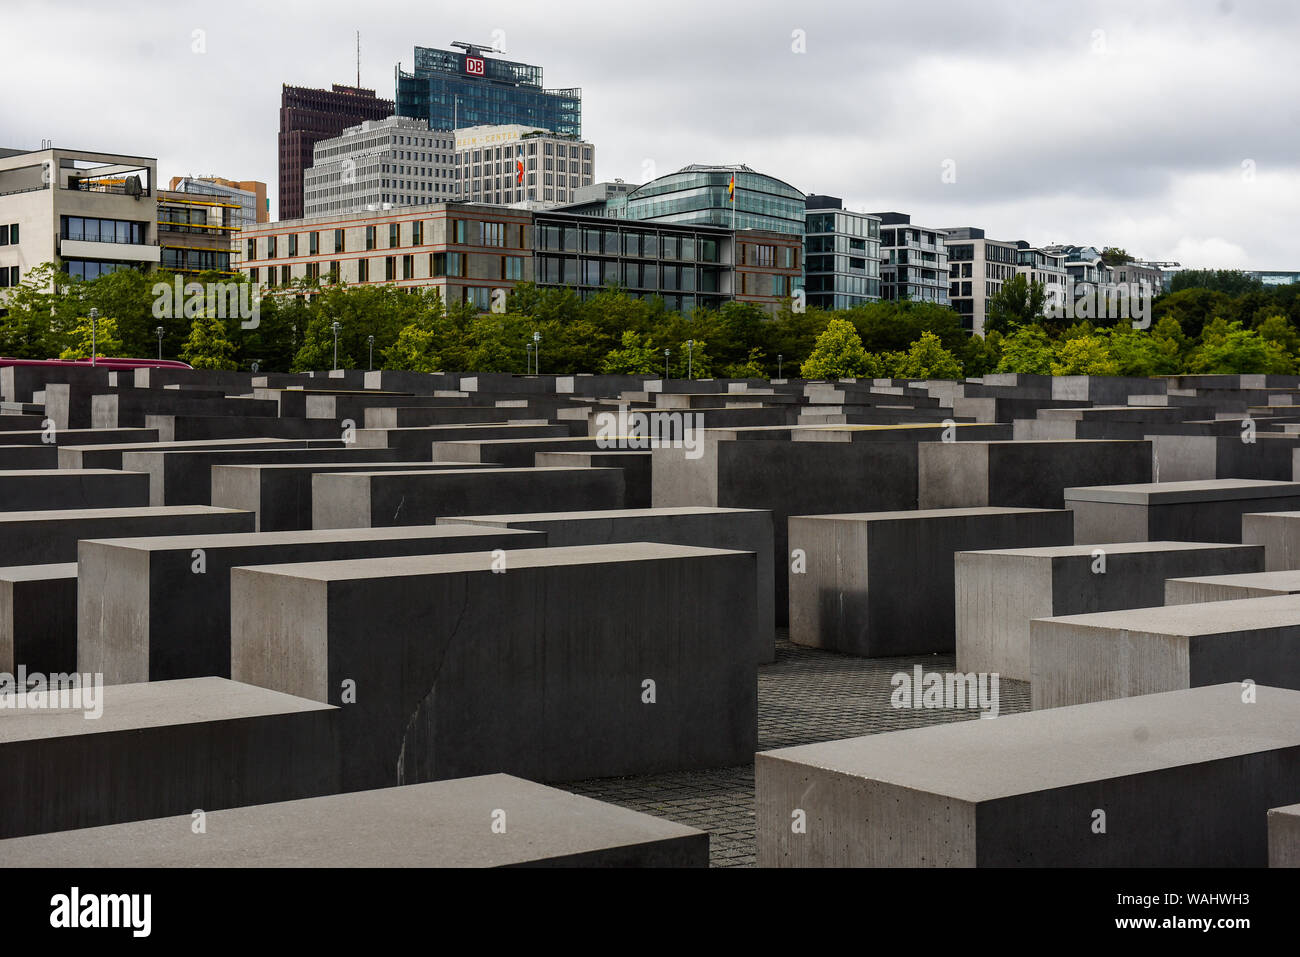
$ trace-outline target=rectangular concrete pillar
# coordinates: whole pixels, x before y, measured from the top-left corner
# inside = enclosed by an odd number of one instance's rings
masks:
[[[190,814],[75,831],[15,838],[0,842],[0,861],[11,867],[109,868],[131,867],[454,868],[511,867],[708,867],[709,834],[665,819],[502,774],[496,774],[209,812],[203,839],[177,841],[175,834],[191,832]],[[505,822],[504,829],[492,830],[494,815]]]
[[[791,554],[790,597],[790,638],[794,643],[868,657],[950,652],[955,648],[954,553],[972,548],[1060,544],[1072,540],[1071,513],[1061,510],[984,507],[803,516],[792,516],[789,521]]]
[[[1279,571],[1179,578],[1170,578],[1165,583],[1164,604],[1171,605],[1300,594],[1300,569]]]
[[[1268,810],[1267,823],[1269,848],[1268,863],[1270,867],[1300,868],[1300,804],[1293,804],[1285,807],[1276,808]]]
[[[45,564],[77,561],[77,544],[81,539],[172,534],[180,535],[202,533],[247,532],[253,530],[253,516],[248,512],[204,506],[48,510],[0,513],[0,552],[10,564]]]
[[[338,791],[336,710],[328,705],[217,678],[102,687],[102,695],[55,701],[66,707],[50,708],[50,695],[32,693],[0,697],[0,780],[6,781],[0,837],[11,837],[155,818],[183,808],[208,810],[297,799]]]
[[[328,473],[313,475],[313,528],[373,527],[435,523],[441,517],[508,512],[536,512],[545,508],[565,511],[622,508],[625,502],[622,469],[582,469],[494,468],[427,471]]]
[[[1035,619],[1159,605],[1165,603],[1165,579],[1176,576],[1262,571],[1262,547],[1219,543],[1137,542],[1100,545],[1075,545],[962,552],[955,555],[957,669],[964,672],[996,672],[1006,679],[1030,680],[1030,620]]]
[[[1095,701],[1246,680],[1281,688],[1300,688],[1300,596],[1273,597],[1144,608],[1033,620],[1031,624],[1031,700],[1037,710]]]
[[[32,510],[143,507],[149,505],[150,477],[139,471],[118,471],[102,469],[61,470],[57,469],[0,470],[0,509],[6,512]]]
[[[646,543],[505,551],[504,562],[490,552],[240,568],[232,570],[232,674],[236,679],[330,703],[352,700],[340,711],[346,789],[405,784],[500,771],[549,782],[747,763],[756,743],[755,557],[747,553]]]
[[[545,546],[548,540],[543,532],[450,525],[370,529],[351,529],[86,540],[80,543],[75,633],[79,669],[102,673],[106,682],[116,684],[207,676],[230,677],[230,569],[237,566],[295,563]]]
[[[1256,703],[1243,705],[1241,685],[1228,684],[980,720],[971,720],[758,753],[755,768],[759,867],[1262,867],[1269,860],[1265,814],[1300,793],[1300,692],[1258,686]],[[805,821],[802,832],[791,827],[796,818]]]
[[[16,674],[19,666],[25,666],[29,672],[64,673],[76,670],[76,623],[77,567],[75,563],[0,567],[0,672]]]
[[[1065,490],[1065,506],[1075,512],[1075,538],[1077,544],[1171,540],[1194,541],[1242,542],[1242,516],[1247,513],[1300,508],[1300,483],[1242,479],[1204,480],[1070,488]]]
[[[1263,545],[1265,552],[1265,570],[1272,571],[1300,569],[1300,512],[1259,512],[1242,514],[1241,518],[1242,542]]]
[[[757,661],[763,663],[775,660],[774,574],[773,531],[771,513],[764,510],[711,508],[685,506],[676,508],[614,509],[574,512],[548,512],[525,514],[458,516],[439,520],[439,525],[469,524],[542,531],[547,535],[547,544],[552,547],[619,543],[643,541],[755,552],[756,559],[757,628],[755,632]]]
[[[624,474],[625,492],[625,503],[628,509],[647,509],[652,507],[651,479],[652,471],[652,454],[648,451],[548,452],[537,451],[532,464],[538,467],[621,468]]]

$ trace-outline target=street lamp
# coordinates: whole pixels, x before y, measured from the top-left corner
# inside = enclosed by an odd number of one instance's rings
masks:
[[[540,375],[540,341],[541,339],[540,332],[534,331],[532,337],[534,348],[534,373]]]
[[[256,374],[259,370],[259,361],[254,359],[251,363],[251,372]]]
[[[527,341],[526,344],[526,374],[531,374],[533,365],[533,345],[531,341]]]
[[[158,341],[158,359],[162,360],[162,343],[165,333],[164,327],[160,325],[156,327],[155,331]]]
[[[97,320],[99,316],[99,309],[92,307],[89,311],[89,317],[91,321],[92,329],[92,349],[91,362],[92,366],[96,366],[97,340]]]
[[[669,358],[671,354],[670,349],[664,348],[665,370],[665,380],[669,379]]]
[[[783,360],[783,355],[778,354],[778,379],[783,378],[781,373]]]
[[[687,341],[688,351],[688,380],[693,379],[693,339]]]
[[[373,372],[373,348],[375,340],[375,336],[372,334],[367,337],[369,349],[369,369]]]
[[[338,368],[338,338],[341,328],[341,324],[337,321],[332,322],[332,329],[334,340],[334,349],[333,368],[336,372]]]

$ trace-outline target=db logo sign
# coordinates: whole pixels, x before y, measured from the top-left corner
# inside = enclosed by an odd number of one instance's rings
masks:
[[[485,60],[478,57],[466,56],[465,61],[465,72],[470,75],[485,76]]]

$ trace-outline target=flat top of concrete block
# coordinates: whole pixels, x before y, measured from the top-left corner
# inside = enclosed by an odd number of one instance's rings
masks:
[[[1270,817],[1276,815],[1278,816],[1295,817],[1300,818],[1300,803],[1283,807],[1270,809],[1267,812]]]
[[[1142,504],[1163,504],[1187,501],[1215,501],[1294,496],[1300,496],[1300,482],[1228,478],[1220,479],[1066,488],[1063,495],[1066,500]]]
[[[1243,514],[1243,519],[1251,517],[1266,517],[1273,520],[1300,520],[1300,511],[1279,511],[1277,512],[1252,512]]]
[[[621,472],[621,469],[602,467],[526,467],[504,468],[475,465],[462,469],[417,469],[397,471],[379,471],[369,472],[365,471],[333,473],[326,472],[320,474],[336,474],[342,477],[357,479],[378,478],[390,478],[413,475],[430,476],[442,476],[466,474],[477,474],[489,470],[495,475],[510,473],[564,472],[569,473]]]
[[[214,514],[249,514],[244,510],[211,506],[193,505],[189,506],[162,506],[20,511],[14,512],[0,512],[0,523],[70,521],[89,519],[109,519],[117,517],[151,517]]]
[[[481,551],[438,555],[406,556],[254,566],[248,566],[235,570],[326,582],[474,572],[492,572],[493,552]],[[508,570],[596,564],[614,564],[638,561],[669,560],[754,553],[734,550],[641,542],[512,550],[509,554]]]
[[[85,469],[30,469],[0,470],[0,479],[20,477],[24,476],[45,478],[56,477],[83,477],[131,475],[145,476],[149,473],[97,468],[87,468]]]
[[[1285,593],[1300,592],[1300,570],[1278,570],[1280,571],[1254,572],[1209,576],[1196,576],[1166,580],[1184,583],[1207,584],[1274,590]]]
[[[78,566],[76,562],[0,567],[0,581],[11,582],[21,582],[40,581],[76,578]]]
[[[1047,546],[1001,549],[973,550],[956,553],[960,555],[998,555],[1029,558],[1092,557],[1097,551],[1103,551],[1108,555],[1159,553],[1182,551],[1218,551],[1230,549],[1263,549],[1262,545],[1204,542],[1164,541],[1146,541],[1140,542]]]
[[[1282,595],[1267,597],[1117,610],[1033,620],[1073,628],[1092,628],[1123,633],[1142,633],[1184,637],[1220,635],[1252,630],[1300,626],[1300,596]]]
[[[209,826],[203,840],[193,839],[191,814],[0,841],[0,856],[9,866],[368,867],[484,867],[503,866],[702,835],[700,831],[667,820],[503,774],[496,774],[207,812]],[[498,834],[492,831],[493,814],[504,810],[508,827]]]
[[[0,745],[10,742],[235,719],[333,709],[333,706],[222,678],[206,677],[177,680],[106,686],[92,692],[103,707],[99,718],[85,716],[95,710],[85,696],[87,688],[82,687],[82,707],[52,708],[43,706],[47,696],[38,693],[0,695]]]
[[[313,470],[318,473],[329,472],[345,472],[367,470],[378,470],[382,467],[399,471],[406,470],[417,471],[423,468],[431,470],[436,467],[461,465],[468,469],[487,468],[488,464],[467,462],[438,462],[420,461],[398,462],[378,462],[373,461],[356,463],[338,462],[322,463],[318,462],[214,464],[211,468],[225,470],[250,470],[262,472],[284,471],[289,472],[300,472]]]
[[[1300,692],[1257,685],[1255,703],[1243,704],[1241,684],[1229,683],[1000,716],[995,719],[968,720],[764,752],[758,758],[789,761],[968,802],[984,801],[1282,748],[1300,748]]]
[[[970,507],[900,510],[872,512],[801,515],[791,515],[789,520],[849,521],[869,522],[880,521],[914,521],[937,520],[989,516],[1002,516],[1020,514],[1058,514],[1067,510],[1015,507],[975,506]]]
[[[365,527],[261,532],[198,534],[99,539],[82,539],[82,541],[112,547],[147,551],[190,550],[197,548],[211,549],[338,542],[473,537],[486,535],[483,526],[468,525],[434,525],[369,528]],[[538,533],[524,529],[499,529],[502,538],[519,537],[522,544],[537,537]]]
[[[294,445],[311,440],[299,439],[283,439],[271,437],[255,437],[249,438],[185,440],[166,442],[156,442],[140,441],[111,444],[59,446],[61,450],[92,451],[155,451],[173,449],[204,449],[217,450],[237,446],[276,444],[281,445]],[[135,430],[110,430],[115,431],[153,431],[149,430],[133,429]],[[69,431],[87,432],[92,430],[71,430]]]
[[[594,510],[439,517],[437,521],[439,525],[454,525],[460,523],[489,524],[518,524],[534,522],[544,522],[598,520],[608,521],[622,519],[750,514],[771,514],[766,510],[756,509],[694,506],[673,506],[652,508]]]

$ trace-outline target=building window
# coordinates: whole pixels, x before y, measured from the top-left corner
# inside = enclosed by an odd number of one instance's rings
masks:
[[[523,276],[523,258],[514,256],[503,257],[503,279],[510,280],[522,280]]]
[[[298,254],[298,235],[296,233],[288,235],[288,257],[296,257]]]
[[[345,231],[342,229],[334,229],[334,253],[339,254],[345,251],[344,247],[345,243]]]
[[[62,219],[62,238],[77,241],[129,244],[143,244],[145,240],[145,224],[140,222],[83,217],[65,216]],[[18,244],[17,223],[8,227],[11,244]]]
[[[283,286],[288,286],[291,281],[291,268],[289,264],[285,264],[281,266],[281,279],[280,284]]]
[[[309,234],[309,255],[315,256],[319,254],[319,233],[314,231]]]
[[[466,221],[457,219],[451,221],[450,237],[449,241],[454,244],[465,244],[466,240]]]
[[[393,281],[396,277],[396,257],[390,256],[385,258],[385,281]]]
[[[272,259],[277,258],[277,236],[269,236],[267,240],[267,257]]]
[[[414,278],[414,255],[404,255],[402,258],[402,279],[407,280]]]
[[[365,249],[369,251],[375,249],[376,239],[376,226],[367,226],[365,229]]]
[[[422,228],[423,222],[417,220],[412,223],[412,245],[419,246],[423,244],[422,236],[423,232]]]
[[[430,276],[435,277],[459,277],[463,275],[463,254],[451,252],[444,253],[430,253]]]
[[[505,245],[505,224],[497,222],[485,222],[483,225],[483,246],[491,246],[500,247]]]
[[[250,237],[246,242],[246,256],[250,261],[256,259],[256,239]]]
[[[358,282],[365,282],[369,281],[369,275],[368,264],[369,260],[363,258],[358,260]],[[368,227],[369,229],[374,227]]]
[[[389,248],[397,248],[400,244],[400,225],[395,222],[390,224],[389,231]]]

